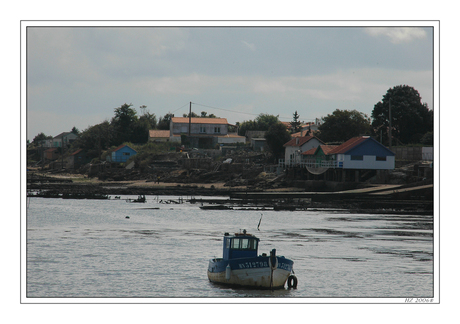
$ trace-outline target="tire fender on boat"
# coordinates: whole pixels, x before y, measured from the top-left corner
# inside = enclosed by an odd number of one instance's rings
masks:
[[[297,279],[295,275],[290,275],[287,280],[288,288],[292,288],[296,289],[297,287],[298,280]]]

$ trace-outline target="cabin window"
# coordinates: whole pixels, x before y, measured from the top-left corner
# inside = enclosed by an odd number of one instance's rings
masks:
[[[241,239],[240,245],[240,249],[248,249],[249,245],[249,239]]]
[[[256,250],[257,248],[257,242],[255,239],[245,238],[236,238],[232,239],[231,247],[232,249],[243,250]]]
[[[125,156],[129,156],[131,154],[128,152],[123,152],[124,157]]]
[[[386,161],[386,156],[376,156],[376,161]]]
[[[363,159],[363,156],[361,155],[351,155],[351,160],[360,161],[364,160]]]

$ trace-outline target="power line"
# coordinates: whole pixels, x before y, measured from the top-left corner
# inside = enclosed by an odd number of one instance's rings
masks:
[[[225,111],[237,113],[250,115],[257,116],[259,115],[257,114],[247,113],[245,112],[235,111],[227,109],[220,108],[206,105],[201,104],[192,102],[192,104],[193,104],[209,108],[211,108]]]
[[[186,104],[181,107],[177,109],[170,113],[173,113],[179,110],[188,105],[188,103]]]
[[[256,114],[244,112],[237,111],[221,108],[205,105],[197,103],[192,102],[192,104],[193,104],[205,107],[221,110],[236,113],[250,115],[254,116],[258,116],[261,114]],[[286,119],[290,120],[290,117],[280,116],[278,114],[278,118],[281,119]]]
[[[258,116],[261,114],[256,114],[245,112],[231,110],[217,107],[206,105],[198,103],[192,102],[192,104],[208,108],[210,108],[225,111],[235,113],[249,115],[254,116]],[[282,119],[287,120],[291,120],[291,117],[279,116],[278,114],[278,118],[281,120]],[[175,112],[183,108],[184,107],[189,105],[189,103],[186,104],[179,108],[172,112]],[[311,120],[316,120],[314,119],[308,119]]]

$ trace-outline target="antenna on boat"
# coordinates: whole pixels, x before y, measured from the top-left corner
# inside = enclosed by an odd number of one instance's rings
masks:
[[[260,232],[259,227],[260,226],[263,214],[264,213],[261,213],[261,217],[258,224],[257,228],[258,232],[259,230]]]

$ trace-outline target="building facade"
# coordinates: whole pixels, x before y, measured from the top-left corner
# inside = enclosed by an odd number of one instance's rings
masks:
[[[188,145],[192,147],[203,148],[212,148],[219,144],[228,144],[245,143],[245,137],[233,133],[229,133],[228,130],[229,125],[226,118],[211,118],[201,117],[203,118],[194,117],[190,118],[186,117],[172,117],[170,123],[170,141],[181,142],[184,135],[187,139]]]
[[[114,150],[108,155],[106,159],[108,162],[117,163],[124,163],[131,157],[137,154],[137,151],[126,145],[121,145]]]

